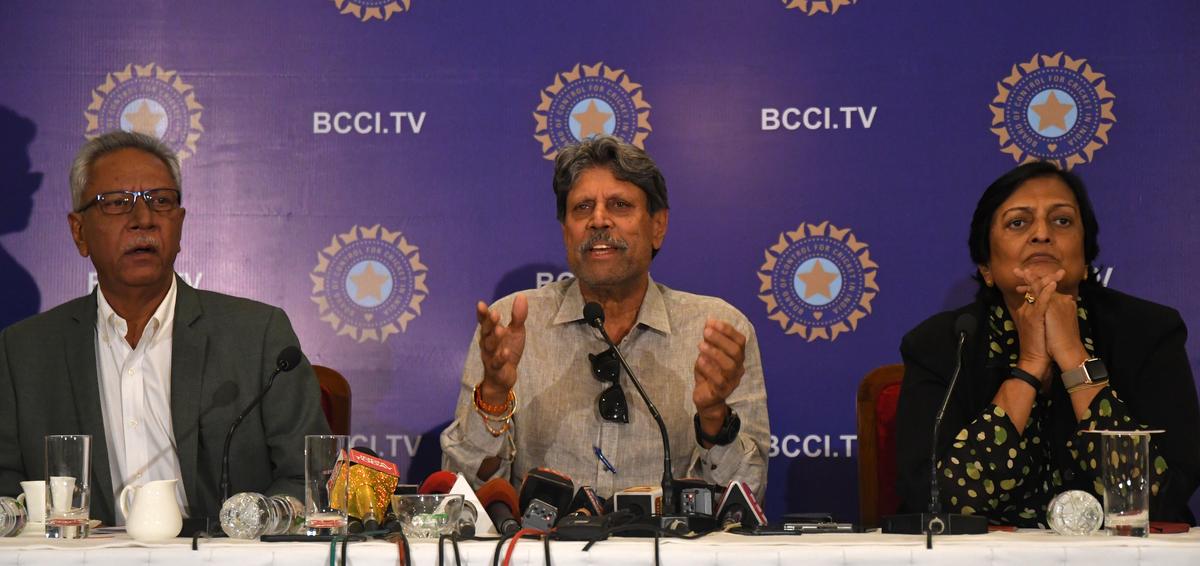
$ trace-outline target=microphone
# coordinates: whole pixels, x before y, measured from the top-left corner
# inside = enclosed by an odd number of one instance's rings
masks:
[[[477,493],[483,507],[499,533],[503,536],[510,536],[516,533],[520,528],[520,524],[515,518],[516,511],[519,507],[517,493],[511,484],[503,478],[495,478],[483,484]]]
[[[271,388],[277,376],[281,373],[289,371],[299,365],[302,357],[301,350],[296,346],[287,346],[277,355],[275,369],[269,378],[266,386],[259,394],[242,412],[232,423],[225,439],[222,459],[220,489],[222,503],[230,497],[229,474],[229,459],[231,443],[234,433],[246,416],[261,403],[265,395]]]
[[[584,485],[579,488],[568,507],[572,512],[564,518],[601,516],[604,515],[604,507],[602,503],[592,487]]]
[[[567,509],[574,509],[571,513],[559,519],[555,527],[555,532],[557,540],[585,541],[596,541],[608,538],[612,515],[604,515],[604,505],[591,487],[586,485],[580,487]]]
[[[453,472],[442,470],[429,475],[418,489],[418,494],[455,494],[463,496],[463,507],[457,528],[459,535],[465,538],[471,538],[481,531],[485,532],[491,527],[490,520],[485,528],[478,528],[481,517],[479,513],[480,504],[464,478]],[[482,518],[486,521],[486,513]]]
[[[390,500],[390,496],[394,491],[399,480],[399,470],[395,464],[381,458],[369,447],[355,447],[348,452],[348,463],[336,477],[335,482],[349,482],[350,499],[346,508],[348,516],[363,530],[372,531],[379,528],[380,523],[386,522],[386,513]]]
[[[673,494],[673,479],[671,469],[671,453],[668,433],[664,421],[656,407],[650,399],[618,347],[609,337],[604,327],[605,316],[603,308],[598,302],[588,302],[584,307],[583,314],[587,323],[598,330],[605,343],[611,347],[655,421],[658,426],[663,446],[664,460],[663,466],[661,510],[661,515],[670,515],[675,513]]]
[[[536,468],[529,471],[523,479],[520,491],[520,507],[523,511],[522,528],[549,531],[557,521],[558,517],[565,515],[569,508],[575,490],[572,480],[564,474],[547,468]]]
[[[883,533],[908,534],[925,534],[927,538],[927,549],[932,549],[932,536],[936,534],[987,534],[987,519],[982,516],[955,514],[942,514],[937,477],[937,443],[944,415],[961,371],[963,350],[967,339],[972,335],[977,325],[976,317],[967,311],[956,317],[954,328],[957,339],[955,353],[955,366],[939,409],[934,420],[930,453],[930,484],[931,496],[927,513],[899,515],[884,518]]]
[[[742,481],[734,480],[727,487],[716,512],[717,522],[724,528],[739,526],[744,529],[751,530],[766,525],[767,520],[751,489]]]

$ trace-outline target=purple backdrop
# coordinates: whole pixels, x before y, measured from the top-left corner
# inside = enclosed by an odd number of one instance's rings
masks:
[[[199,287],[258,299],[285,307],[311,360],[342,370],[355,390],[354,434],[418,479],[439,464],[436,433],[451,419],[462,363],[473,327],[472,304],[557,278],[565,269],[546,158],[564,140],[603,129],[645,146],[666,173],[673,216],[665,248],[653,265],[654,278],[676,288],[723,297],[749,315],[760,335],[774,434],[768,511],[831,510],[848,519],[857,516],[854,397],[858,380],[876,365],[898,362],[898,338],[924,317],[969,300],[974,288],[964,239],[974,201],[991,180],[1029,155],[1059,159],[1087,180],[1102,224],[1102,275],[1110,286],[1176,307],[1194,328],[1200,321],[1200,299],[1193,290],[1200,266],[1188,251],[1195,242],[1198,110],[1192,99],[1200,86],[1200,6],[1186,0],[1141,5],[1122,1],[888,2],[845,0],[722,2],[450,2],[426,0],[314,0],[306,2],[6,2],[0,5],[0,142],[5,204],[0,213],[0,327],[89,291],[91,265],[76,256],[66,228],[68,163],[86,135],[116,127],[154,132],[188,155],[183,165],[188,216],[178,271]]]

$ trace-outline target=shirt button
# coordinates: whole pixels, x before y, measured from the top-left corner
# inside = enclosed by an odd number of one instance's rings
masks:
[[[130,419],[128,422],[128,426],[131,428],[136,427],[138,423],[136,419]]]

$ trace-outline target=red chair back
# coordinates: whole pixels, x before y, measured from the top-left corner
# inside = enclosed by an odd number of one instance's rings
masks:
[[[317,376],[321,391],[321,406],[331,430],[334,434],[343,435],[350,435],[351,413],[351,391],[347,380],[337,371],[324,366],[314,365],[313,369]]]
[[[899,505],[899,499],[895,489],[896,474],[896,413],[903,375],[903,364],[893,364],[879,367],[869,373],[860,384],[857,398],[859,490],[860,504],[860,522],[864,528],[873,528],[878,526],[881,517],[895,513]]]

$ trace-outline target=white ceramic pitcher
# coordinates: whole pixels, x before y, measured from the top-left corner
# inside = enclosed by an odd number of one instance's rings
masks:
[[[126,532],[135,540],[142,542],[156,542],[168,540],[178,536],[182,528],[182,516],[175,494],[176,479],[153,481],[141,486],[127,485],[122,491],[118,499],[120,511],[126,522]],[[130,506],[130,495],[133,500]]]

